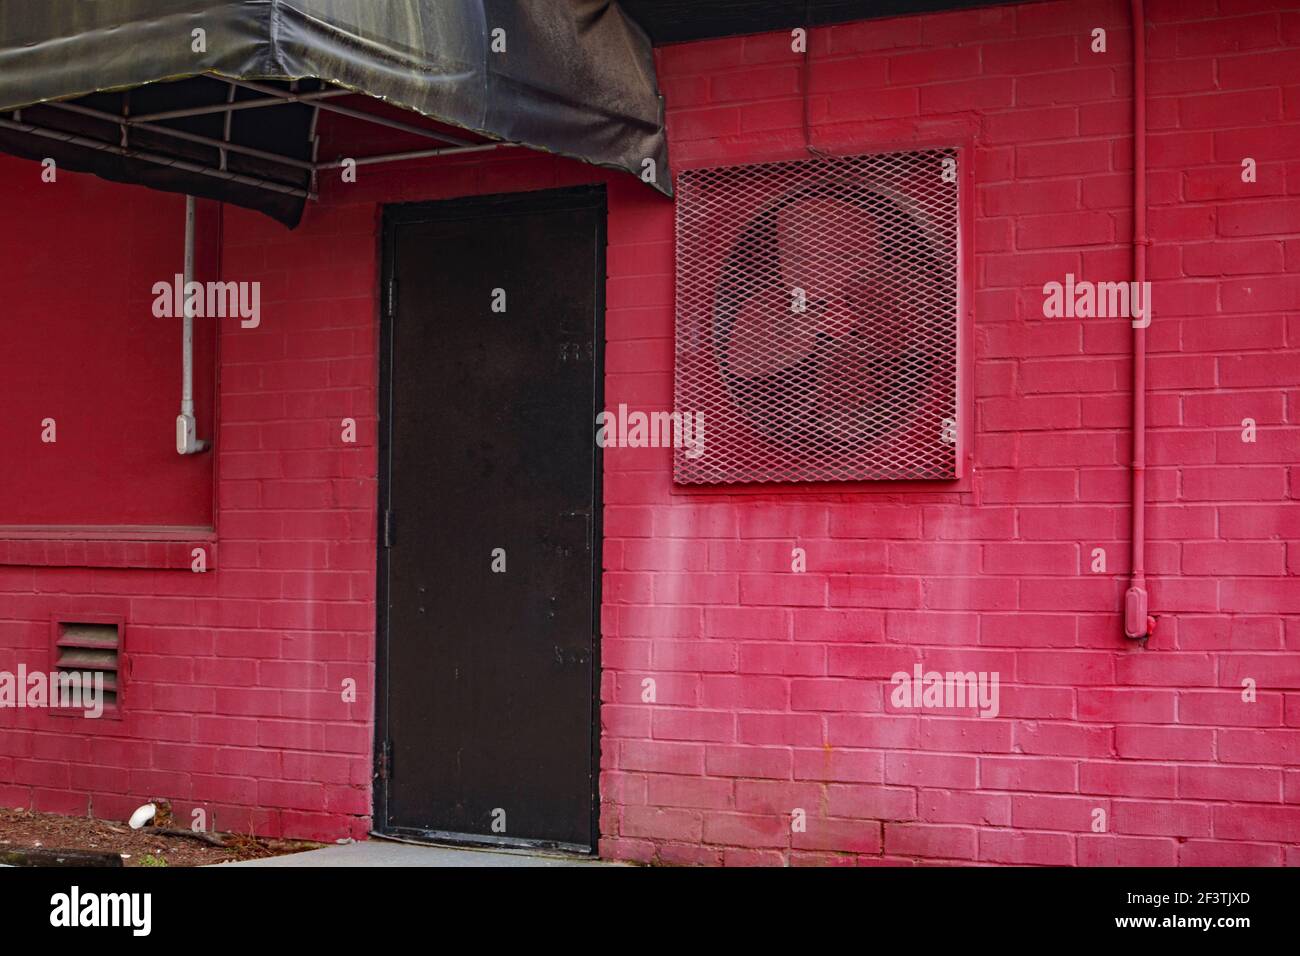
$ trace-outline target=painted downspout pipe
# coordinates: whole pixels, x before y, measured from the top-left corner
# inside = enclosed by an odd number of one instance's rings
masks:
[[[194,326],[193,303],[189,294],[189,286],[194,277],[196,201],[194,196],[187,194],[186,205],[183,289],[184,310],[182,342],[182,393],[180,411],[176,421],[176,445],[178,454],[185,455],[201,453],[209,446],[207,442],[197,438],[193,393],[193,332]]]
[[[1131,487],[1131,574],[1124,607],[1124,625],[1126,637],[1135,639],[1148,637],[1153,629],[1145,578],[1146,378],[1146,327],[1152,314],[1150,298],[1146,297],[1144,321],[1133,325],[1132,446]],[[1137,290],[1144,290],[1146,278],[1146,253],[1149,242],[1146,219],[1146,78],[1144,14],[1143,0],[1131,0],[1131,15],[1133,27],[1134,97],[1134,193],[1133,238],[1134,276]]]

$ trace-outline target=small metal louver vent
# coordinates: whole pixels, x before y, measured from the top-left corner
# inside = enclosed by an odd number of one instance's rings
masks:
[[[958,196],[955,149],[938,149],[685,171],[680,174],[676,214],[676,313],[675,409],[703,416],[703,446],[675,451],[675,479],[683,484],[957,478]]]
[[[58,626],[55,669],[59,675],[69,674],[84,675],[99,672],[103,674],[103,705],[105,710],[115,710],[119,704],[118,668],[119,664],[120,630],[117,624],[60,622]]]

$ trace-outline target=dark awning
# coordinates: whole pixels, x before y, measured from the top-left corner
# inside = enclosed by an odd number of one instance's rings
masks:
[[[0,3],[0,150],[113,179],[217,199],[263,211],[291,227],[297,223],[321,169],[336,169],[344,156],[362,163],[485,148],[491,141],[521,144],[636,174],[671,196],[663,113],[649,40],[610,0],[94,0]],[[317,122],[322,114],[384,126],[350,127],[346,153],[320,156]],[[391,107],[417,113],[443,125],[434,127]],[[366,150],[375,129],[384,148]],[[393,130],[410,140],[395,148]]]
[[[993,6],[1018,0],[619,0],[624,9],[649,35],[655,44],[679,42],[790,29],[796,27],[819,27],[833,24],[983,6]]]

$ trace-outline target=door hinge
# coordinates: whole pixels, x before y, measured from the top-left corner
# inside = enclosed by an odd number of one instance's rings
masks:
[[[382,546],[385,548],[391,548],[395,540],[395,518],[393,510],[384,510],[381,533]]]
[[[397,280],[394,274],[389,277],[386,300],[386,317],[391,320],[395,317],[396,311],[397,287]]]
[[[375,776],[377,780],[386,781],[390,779],[392,774],[392,745],[390,740],[385,740],[378,749],[375,760]]]

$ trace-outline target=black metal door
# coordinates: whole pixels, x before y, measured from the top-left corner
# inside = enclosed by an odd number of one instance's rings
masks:
[[[384,832],[427,838],[591,850],[596,840],[599,475],[593,435],[600,390],[605,238],[604,191],[589,188],[391,207],[385,221],[386,316],[383,351],[376,824]]]

